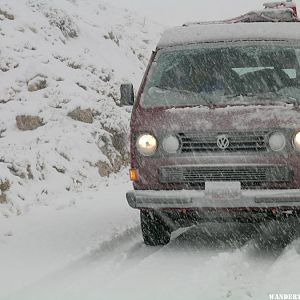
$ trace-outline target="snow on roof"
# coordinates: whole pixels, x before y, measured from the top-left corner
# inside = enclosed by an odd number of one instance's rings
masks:
[[[296,4],[292,1],[281,1],[277,2],[268,2],[263,4],[265,8],[279,8],[281,7],[292,8],[296,7]]]
[[[205,42],[214,42],[248,40],[300,40],[300,23],[277,23],[261,22],[259,23],[247,23],[225,24],[216,23],[196,24],[184,27],[177,27],[166,30],[158,44],[158,49],[162,48]]]

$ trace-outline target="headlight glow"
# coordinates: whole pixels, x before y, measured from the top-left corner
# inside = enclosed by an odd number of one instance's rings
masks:
[[[145,156],[152,156],[155,152],[157,148],[157,141],[155,137],[150,134],[143,134],[137,139],[136,146],[139,153]]]
[[[299,151],[300,151],[300,132],[296,133],[298,134],[295,134],[293,141],[293,144],[296,150]]]
[[[283,133],[279,132],[274,132],[269,138],[269,144],[270,148],[274,151],[280,151],[284,149],[286,145],[286,139]]]

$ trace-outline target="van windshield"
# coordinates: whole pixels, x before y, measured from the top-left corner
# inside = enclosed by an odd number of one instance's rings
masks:
[[[149,73],[142,99],[142,105],[146,107],[173,106],[225,105],[241,105],[290,103],[298,104],[300,100],[300,45],[295,46],[291,43],[273,42],[254,43],[237,44],[227,43],[205,46],[201,45],[189,47],[164,50],[159,51]]]

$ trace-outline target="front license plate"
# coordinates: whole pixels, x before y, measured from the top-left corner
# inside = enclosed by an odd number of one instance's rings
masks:
[[[207,200],[214,201],[221,201],[226,200],[237,201],[241,200],[241,183],[239,182],[206,182],[205,185],[205,195]]]

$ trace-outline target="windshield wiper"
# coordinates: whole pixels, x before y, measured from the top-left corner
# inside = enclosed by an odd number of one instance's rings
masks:
[[[279,90],[279,91],[275,94],[279,96],[290,100],[290,102],[294,104],[294,106],[298,108],[300,104],[300,100],[297,96],[299,93],[300,95],[300,89],[295,87],[292,87],[288,88],[283,88]]]
[[[269,92],[265,93],[256,93],[258,94],[250,93],[238,94],[234,95],[230,95],[226,96],[227,99],[231,99],[232,100],[236,98],[238,98],[242,101],[237,103],[231,102],[230,105],[234,105],[249,104],[247,105],[255,104],[259,104],[276,105],[279,103],[293,104],[297,109],[300,105],[300,99],[290,96],[286,96],[281,93],[277,92]],[[255,101],[251,102],[245,100],[244,98],[255,98],[259,101]],[[276,98],[280,96],[280,99]],[[266,101],[263,100],[268,100]]]
[[[298,108],[299,108],[299,103],[300,105],[299,100],[298,98],[291,97],[287,97],[290,101],[291,99],[292,105],[293,103],[295,107]],[[288,101],[287,103],[289,103]]]
[[[166,91],[166,92],[182,94],[188,96],[193,96],[197,99],[201,100],[206,103],[205,104],[205,105],[210,106],[212,106],[212,104],[206,96],[201,93],[192,92],[192,91],[178,89],[174,88],[162,87],[156,87],[154,88],[158,89],[163,92]],[[201,103],[198,104],[201,105]]]

